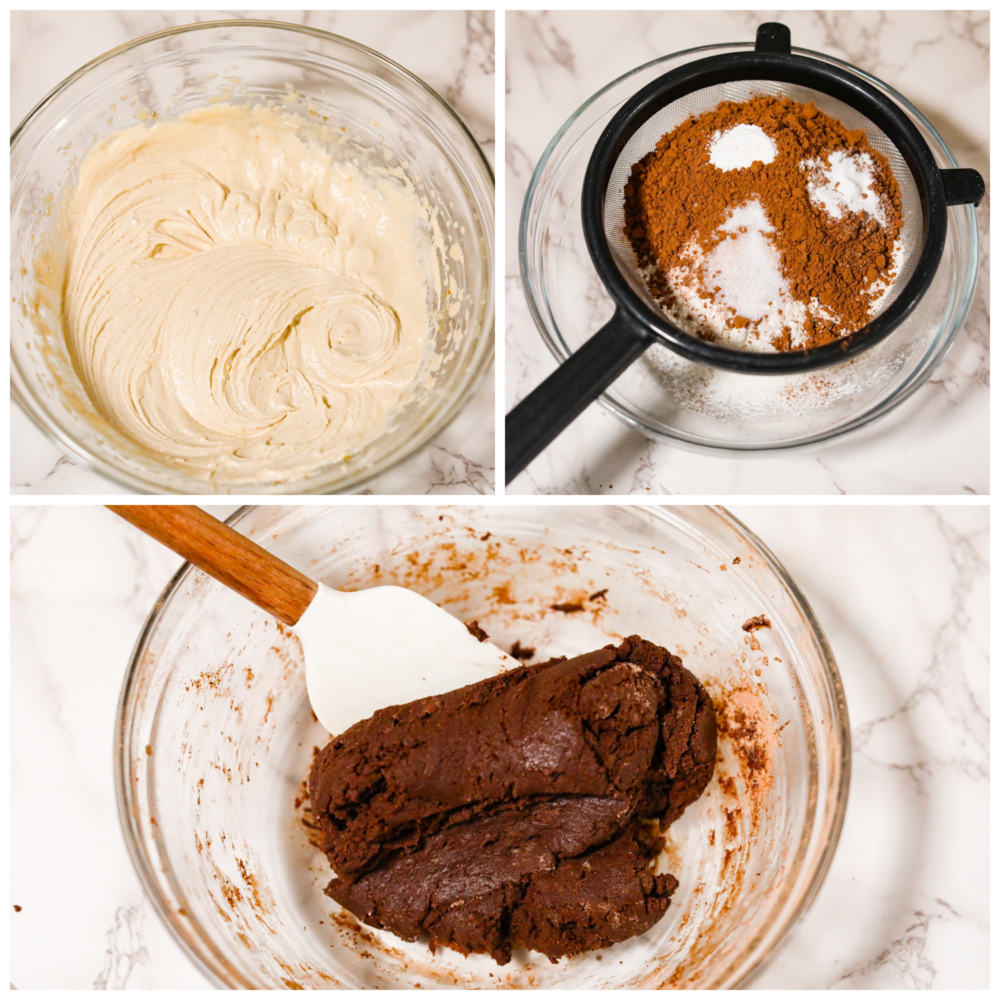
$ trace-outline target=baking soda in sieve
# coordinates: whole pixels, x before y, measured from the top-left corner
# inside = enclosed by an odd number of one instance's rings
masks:
[[[803,160],[800,167],[809,172],[807,191],[811,204],[821,208],[833,219],[840,219],[845,211],[856,214],[863,213],[874,218],[884,228],[886,220],[880,196],[873,188],[875,182],[872,158],[866,153],[850,155],[841,150],[830,152],[828,165],[819,160]]]
[[[773,162],[777,153],[777,148],[774,142],[758,125],[740,124],[724,132],[717,131],[712,138],[709,150],[710,162],[722,171],[749,168],[756,160],[766,164]]]

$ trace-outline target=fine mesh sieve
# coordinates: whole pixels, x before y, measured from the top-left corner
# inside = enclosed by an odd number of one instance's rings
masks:
[[[939,170],[925,141],[905,113],[883,94],[851,71],[791,51],[790,33],[783,24],[761,24],[753,50],[699,59],[659,77],[624,103],[600,136],[588,164],[582,195],[583,230],[595,269],[617,308],[613,318],[511,412],[506,419],[506,482],[510,481],[653,343],[660,343],[693,362],[746,374],[795,374],[842,363],[884,339],[911,314],[935,275],[944,248],[948,206],[980,202],[984,192],[983,180],[975,170]],[[634,164],[655,147],[658,140],[692,115],[715,109],[721,101],[744,101],[756,95],[780,96],[815,105],[851,129],[864,129],[871,145],[888,159],[900,189],[904,218],[896,261],[897,275],[868,325],[833,343],[785,352],[752,352],[709,342],[678,327],[650,294],[624,230],[624,187]]]
[[[624,146],[611,172],[604,200],[603,220],[605,237],[616,264],[633,291],[653,310],[662,311],[642,277],[633,247],[625,235],[624,192],[634,165],[651,151],[662,136],[676,129],[688,118],[713,110],[725,101],[742,103],[760,95],[791,99],[802,104],[813,101],[819,110],[842,122],[848,131],[863,129],[872,148],[886,157],[900,190],[903,220],[896,259],[896,278],[878,302],[876,316],[886,311],[910,279],[919,257],[924,229],[920,198],[915,180],[904,158],[882,130],[861,113],[845,103],[818,90],[769,80],[742,80],[704,88],[673,102],[649,118]]]

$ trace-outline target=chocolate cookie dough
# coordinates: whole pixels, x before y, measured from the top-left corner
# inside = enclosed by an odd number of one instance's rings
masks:
[[[701,794],[712,776],[716,750],[715,714],[706,690],[669,651],[633,635],[619,646],[521,668],[449,693],[382,710],[332,740],[316,759],[310,777],[310,794],[324,850],[337,876],[324,891],[370,926],[388,929],[407,941],[427,935],[430,946],[485,953],[506,965],[516,941],[555,960],[642,934],[662,917],[679,882],[670,874],[654,874],[651,863],[663,845],[658,834]]]

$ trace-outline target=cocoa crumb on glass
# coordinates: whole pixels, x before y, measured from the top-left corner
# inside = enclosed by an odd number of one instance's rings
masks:
[[[550,606],[552,610],[554,610],[569,614],[579,612],[584,610],[583,602],[578,601],[572,602],[554,604]]]
[[[481,642],[487,641],[489,637],[485,630],[481,628],[477,620],[473,620],[465,624],[470,634]]]

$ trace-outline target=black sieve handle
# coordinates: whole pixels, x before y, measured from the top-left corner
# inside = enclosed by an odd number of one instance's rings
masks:
[[[510,482],[636,360],[654,342],[654,337],[635,321],[625,318],[619,309],[610,321],[562,364],[505,417],[506,460],[505,483]]]
[[[972,204],[977,208],[985,195],[985,183],[978,171],[968,168],[946,169],[940,171],[944,189],[945,201],[948,206]]]
[[[777,22],[766,22],[759,25],[756,35],[755,48],[756,53],[767,53],[781,55],[791,55],[791,37],[789,28],[784,24]]]

